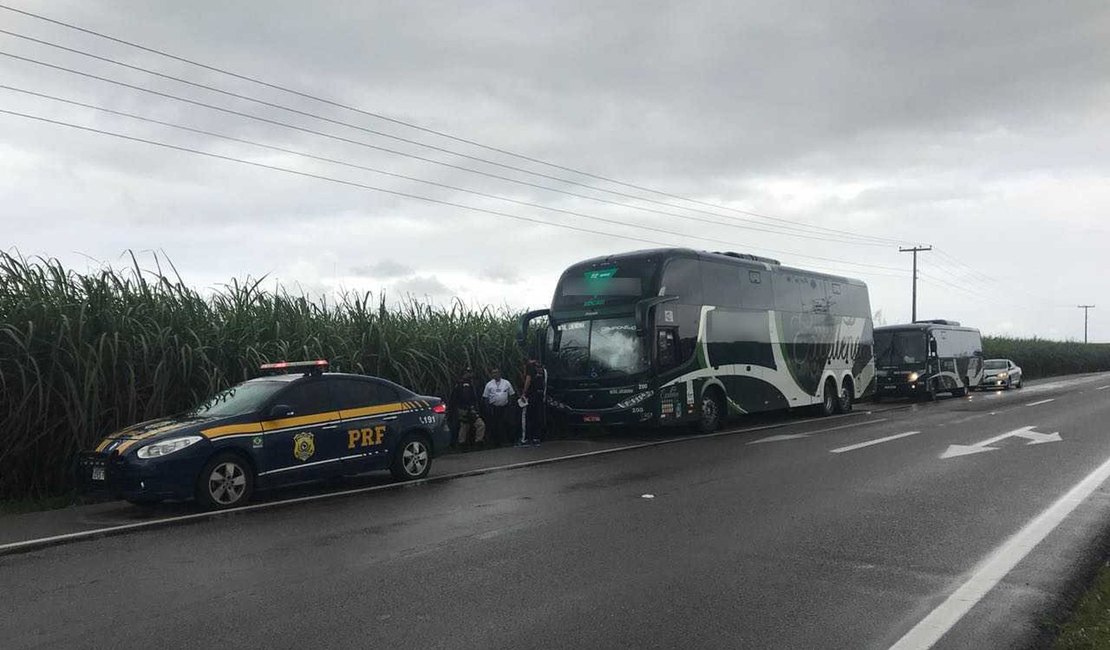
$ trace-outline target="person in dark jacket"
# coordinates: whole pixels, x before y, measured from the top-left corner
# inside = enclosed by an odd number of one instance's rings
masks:
[[[540,361],[536,359],[530,359],[526,365],[523,389],[521,428],[520,446],[528,445],[539,446],[546,429],[546,414],[547,372]]]
[[[467,448],[484,444],[485,440],[485,425],[479,410],[480,406],[479,395],[475,386],[471,369],[467,367],[454,386],[448,399],[449,407],[449,412],[457,427],[457,445],[461,448]],[[473,440],[469,439],[473,430]]]

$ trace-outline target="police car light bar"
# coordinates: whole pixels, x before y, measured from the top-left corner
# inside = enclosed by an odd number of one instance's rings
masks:
[[[264,371],[269,371],[291,369],[289,370],[304,369],[308,371],[317,370],[322,371],[328,367],[329,361],[320,359],[322,360],[292,362],[284,361],[279,362],[262,364],[259,368]]]

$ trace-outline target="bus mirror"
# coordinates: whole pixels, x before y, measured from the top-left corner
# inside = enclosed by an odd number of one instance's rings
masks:
[[[929,354],[934,357],[938,355],[938,350],[937,343],[935,339],[929,339]]]
[[[518,323],[517,338],[518,345],[523,352],[527,353],[527,345],[528,337],[531,321],[537,318],[550,316],[550,310],[548,309],[530,311],[522,315]]]
[[[660,304],[677,300],[678,296],[659,296],[641,300],[635,304],[635,314],[636,334],[640,337],[646,336],[649,328],[648,316],[652,307]]]

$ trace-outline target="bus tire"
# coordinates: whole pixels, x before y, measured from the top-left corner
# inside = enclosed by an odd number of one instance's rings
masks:
[[[956,397],[965,397],[968,395],[969,391],[967,387],[962,387],[953,390],[952,395]]]
[[[839,394],[835,408],[835,412],[839,414],[846,414],[852,412],[854,401],[854,387],[851,379],[845,379],[841,390]]]
[[[818,411],[819,415],[827,417],[837,413],[838,393],[835,382],[831,377],[825,381],[822,402],[818,406]]]
[[[723,418],[723,414],[724,402],[719,390],[713,386],[703,392],[699,417],[697,428],[698,432],[703,434],[712,433],[719,429]]]

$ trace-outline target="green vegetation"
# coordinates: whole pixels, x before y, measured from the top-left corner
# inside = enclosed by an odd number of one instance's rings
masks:
[[[473,309],[459,303],[443,308],[412,300],[394,308],[368,294],[343,296],[336,305],[322,305],[302,295],[264,289],[262,280],[232,283],[206,296],[159,268],[152,271],[104,269],[83,274],[68,270],[55,260],[28,260],[0,253],[0,500],[35,499],[62,494],[72,488],[75,453],[94,446],[103,435],[129,424],[182,411],[220,389],[258,375],[258,366],[266,361],[328,358],[337,370],[384,376],[422,393],[445,395],[459,369],[471,364],[476,370],[496,365],[510,371],[522,362],[514,337],[515,315],[503,310]]]
[[[322,304],[302,295],[263,288],[263,280],[234,281],[208,296],[188,287],[171,271],[141,269],[136,261],[131,269],[75,272],[54,261],[0,254],[0,501],[48,499],[71,491],[75,454],[96,444],[103,435],[129,424],[185,410],[216,391],[258,374],[257,367],[266,361],[328,358],[335,369],[387,377],[422,393],[445,395],[458,371],[469,364],[477,370],[497,365],[510,372],[523,361],[514,341],[515,314],[506,310],[474,309],[458,303],[442,308],[413,300],[393,308],[367,294],[342,296],[336,305]],[[1110,346],[987,337],[985,346],[988,357],[1010,357],[1023,366],[1028,378],[1110,369]]]
[[[1059,636],[1053,646],[1055,650],[1103,650],[1110,647],[1110,566],[1104,564],[1091,587],[1080,600],[1070,618],[1062,627]]]
[[[986,336],[983,340],[985,358],[1010,358],[1021,367],[1026,379],[1110,370],[1110,344],[1085,344],[1077,342],[1067,342],[1051,341],[1037,338],[1023,339]]]

